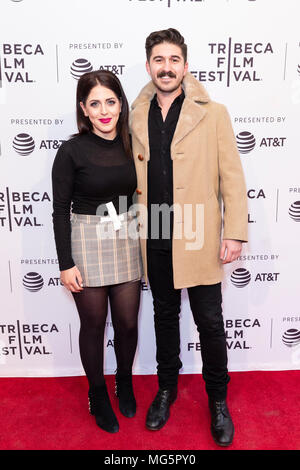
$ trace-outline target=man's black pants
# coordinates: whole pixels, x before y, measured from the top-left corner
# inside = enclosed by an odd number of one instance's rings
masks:
[[[181,289],[174,289],[173,279],[172,250],[148,249],[147,255],[148,261],[148,275],[153,297],[154,313],[154,319],[157,347],[157,367],[159,386],[163,389],[170,389],[177,385],[179,370],[182,366],[179,356],[180,350],[179,316],[181,305]],[[217,400],[225,399],[229,380],[227,365],[227,358],[226,339],[221,305],[222,301],[221,283],[211,285],[201,285],[187,288],[191,308],[196,326],[199,333],[203,367],[202,371],[208,396]]]

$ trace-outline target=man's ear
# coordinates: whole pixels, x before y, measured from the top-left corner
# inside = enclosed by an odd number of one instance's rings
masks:
[[[188,71],[188,62],[186,62],[184,66],[184,77]]]
[[[146,61],[146,69],[149,75],[151,75],[150,70],[150,66],[148,61]]]

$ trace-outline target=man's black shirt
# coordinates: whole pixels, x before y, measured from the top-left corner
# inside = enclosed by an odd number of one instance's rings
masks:
[[[148,248],[165,249],[171,249],[172,245],[173,219],[173,211],[170,215],[170,223],[167,224],[168,219],[165,219],[164,225],[162,225],[163,218],[161,210],[159,213],[159,220],[157,217],[151,218],[151,207],[165,205],[169,207],[173,206],[173,164],[170,150],[171,144],[179,117],[181,109],[185,96],[183,89],[182,92],[173,102],[164,121],[162,116],[161,109],[157,101],[157,96],[155,95],[151,102],[148,119],[148,124],[150,155],[150,159],[148,163]],[[158,209],[154,212],[158,215]]]

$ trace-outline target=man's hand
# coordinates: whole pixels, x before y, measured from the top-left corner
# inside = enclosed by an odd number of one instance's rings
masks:
[[[76,266],[75,266],[71,268],[63,271],[61,271],[60,279],[63,284],[69,291],[74,292],[79,292],[83,290],[83,286],[82,288],[83,283],[82,278],[80,272]]]
[[[222,264],[230,263],[235,260],[240,256],[242,248],[242,242],[238,240],[225,239],[222,242],[220,253],[220,259],[222,260]]]

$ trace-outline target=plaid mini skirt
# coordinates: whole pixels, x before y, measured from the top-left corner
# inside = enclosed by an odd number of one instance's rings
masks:
[[[71,243],[73,260],[80,272],[83,280],[83,286],[91,287],[111,285],[141,279],[142,275],[142,264],[136,216],[128,212],[118,216],[121,227],[116,231],[112,220],[109,216],[89,215],[72,213],[71,217]]]

